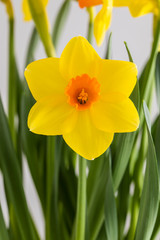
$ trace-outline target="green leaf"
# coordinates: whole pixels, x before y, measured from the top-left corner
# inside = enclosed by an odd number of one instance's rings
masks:
[[[155,223],[157,215],[159,202],[159,186],[158,171],[156,155],[152,137],[151,134],[151,130],[150,132],[151,126],[149,116],[149,111],[144,101],[143,105],[148,135],[148,147],[147,162],[144,181],[141,199],[140,202],[140,207],[137,226],[136,231],[136,235],[135,240],[150,240],[151,236]]]
[[[95,239],[98,240],[107,240],[106,232],[105,225],[104,223],[101,228],[97,238]]]
[[[60,9],[56,18],[56,19],[53,30],[52,39],[53,42],[55,47],[56,48],[62,32],[64,25],[66,22],[67,18],[69,14],[71,3],[71,1],[69,0],[65,0]]]
[[[30,62],[34,61],[34,56],[37,45],[39,38],[38,32],[37,31],[35,27],[34,27],[32,31],[28,47],[27,52],[27,54],[25,64],[25,68]]]
[[[54,158],[52,159],[53,163],[53,180],[52,187],[51,202],[51,206],[49,206],[49,209],[47,219],[49,226],[46,226],[50,228],[48,230],[49,238],[47,239],[57,239],[57,240],[61,239],[61,232],[59,222],[59,208],[58,204],[59,190],[59,179],[60,167],[62,159],[64,155],[63,142],[62,136],[56,136],[55,141],[55,145]]]
[[[129,165],[128,165],[121,183],[118,189],[118,195],[116,200],[117,204],[118,220],[118,235],[119,239],[123,239],[124,235],[124,231],[127,215],[129,207],[129,201],[131,196],[130,195],[130,187],[131,179],[129,173]]]
[[[27,120],[29,112],[35,101],[34,101],[27,87],[25,94],[24,92],[21,97],[20,121],[21,125],[21,135],[22,147],[27,159],[28,164],[30,171],[32,177],[38,194],[39,196],[43,211],[44,211],[45,207],[45,198],[43,182],[44,182],[44,167],[45,147],[45,143],[46,139],[44,136],[36,135],[29,131],[27,124]]]
[[[139,81],[140,91],[140,95],[142,100],[144,100],[148,102],[153,83],[155,71],[155,65],[158,48],[160,33],[160,21],[158,21],[156,30],[153,44],[150,58],[145,67],[145,70],[141,77]]]
[[[59,195],[60,200],[63,205],[63,212],[61,213],[61,217],[66,224],[70,235],[74,233],[73,226],[75,219],[76,214],[77,192],[77,177],[75,173],[75,166],[76,154],[69,148],[65,142],[64,141],[64,145],[63,156],[60,168],[59,187],[59,191],[60,197]],[[64,187],[65,184],[65,189]]]
[[[97,237],[104,221],[104,209],[105,195],[105,191],[104,191],[107,181],[107,173],[106,175],[107,167],[107,162],[109,157],[108,150],[106,153],[101,156],[90,163],[90,168],[87,183],[87,207],[88,205],[87,212],[87,216],[89,236],[89,240],[95,240]],[[98,211],[95,210],[97,209]]]
[[[19,223],[19,228],[23,237],[23,239],[28,240],[28,239],[33,240],[37,240],[37,238],[34,231],[28,209],[26,201],[22,184],[20,169],[18,163],[18,162],[13,145],[6,116],[5,115],[2,103],[0,98],[0,137],[0,156],[1,166],[8,197],[10,202],[13,206],[17,219],[18,225]]]
[[[160,141],[160,114],[157,119],[156,131],[155,132],[155,137],[154,142],[155,140],[155,146],[157,158],[158,163],[159,177],[159,183],[160,181],[160,149],[159,145]]]
[[[1,204],[0,206],[0,239],[3,240],[9,240],[9,238],[7,228],[5,224],[5,222],[3,216],[2,209],[1,208]]]
[[[159,109],[160,112],[160,52],[158,52],[156,60],[156,66],[155,73],[156,87],[156,91],[157,101]]]
[[[132,56],[128,47],[127,42],[124,42],[128,55],[129,60],[130,62],[134,62]]]
[[[108,239],[117,240],[118,240],[118,225],[117,218],[116,201],[114,195],[113,182],[112,178],[111,165],[111,159],[108,159],[107,169],[106,173],[107,177],[106,191],[105,202],[105,225],[107,237]]]
[[[135,132],[131,133],[124,133],[115,135],[115,139],[111,147],[112,151],[113,165],[113,177],[114,189],[117,190],[122,179],[129,161],[135,138],[135,137],[137,133]],[[130,97],[130,98],[133,102],[135,105],[138,110],[139,108],[139,104],[140,100],[139,93],[139,87],[138,82],[137,82],[133,91]],[[127,51],[129,59],[132,60],[132,57],[128,47],[127,48],[127,44],[125,44]]]

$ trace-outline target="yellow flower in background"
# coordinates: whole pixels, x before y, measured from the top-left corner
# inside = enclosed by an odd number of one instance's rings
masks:
[[[97,5],[102,4],[102,8],[101,9],[95,18],[94,23],[94,35],[98,46],[100,46],[103,41],[105,34],[106,30],[108,30],[109,26],[110,26],[112,14],[113,0],[79,0],[79,5],[81,8],[86,7],[96,6]]]
[[[105,60],[101,59],[93,48],[84,37],[79,37],[72,38],[63,51],[60,58],[49,58],[36,61],[28,65],[25,71],[25,76],[29,87],[36,102],[29,113],[28,120],[29,129],[34,133],[46,135],[62,135],[67,144],[76,152],[85,158],[90,160],[95,158],[102,154],[110,145],[113,139],[114,133],[119,132],[131,132],[136,130],[139,125],[139,117],[136,109],[129,97],[136,83],[137,69],[135,64],[130,62],[111,60]]]
[[[13,7],[11,1],[9,0],[0,0],[2,2],[6,5],[6,10],[8,15],[10,19],[13,19],[14,15],[13,11]]]
[[[133,17],[137,17],[142,16],[149,13],[153,13],[154,15],[158,15],[159,13],[159,0],[130,0],[130,3],[129,8],[130,12]]]
[[[134,17],[138,17],[149,13],[152,13],[156,15],[159,15],[159,9],[160,5],[159,0],[79,0],[79,5],[81,8],[94,6],[101,5],[103,6],[97,15],[94,21],[94,33],[96,41],[99,46],[101,45],[104,39],[105,33],[108,29],[110,27],[112,15],[112,8],[115,7],[128,7],[132,16]]]
[[[28,0],[23,0],[22,3],[22,8],[24,16],[24,20],[26,21],[30,21],[32,18],[29,6]],[[42,2],[43,7],[46,8],[47,4],[48,4],[48,0],[41,0]],[[37,10],[39,6],[37,3]]]

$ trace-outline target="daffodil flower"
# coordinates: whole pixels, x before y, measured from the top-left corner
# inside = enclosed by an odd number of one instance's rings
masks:
[[[24,20],[26,21],[30,21],[32,18],[32,17],[29,6],[28,1],[29,0],[23,0],[22,3],[22,8],[24,16]],[[43,7],[46,8],[47,4],[48,4],[48,0],[41,0],[42,2]],[[39,6],[37,3],[37,11],[39,7]]]
[[[111,22],[112,10],[113,4],[113,0],[79,0],[79,5],[81,8],[86,7],[95,6],[101,4],[102,4],[102,8],[99,12],[95,18],[94,23],[94,33],[96,41],[98,46],[102,44],[105,34],[106,31],[109,27]]]
[[[25,76],[29,87],[34,98],[37,101],[30,111],[28,118],[28,125],[30,130],[35,133],[45,135],[62,135],[67,144],[76,152],[85,158],[90,160],[95,158],[102,154],[110,145],[113,139],[114,133],[121,132],[131,132],[136,130],[139,125],[139,117],[136,109],[129,97],[136,83],[137,69],[135,64],[130,62],[111,60],[105,60],[101,59],[93,48],[84,37],[79,37],[72,38],[63,51],[60,58],[49,58],[36,61],[28,65],[25,71]]]
[[[149,13],[153,13],[155,16],[159,15],[159,11],[160,5],[159,0],[79,0],[79,5],[81,8],[94,6],[101,5],[103,6],[97,15],[94,22],[94,33],[97,44],[99,47],[102,43],[106,32],[110,26],[111,22],[112,14],[112,8],[115,7],[128,7],[132,16],[134,17],[138,17]]]
[[[130,12],[133,17],[139,17],[149,13],[153,13],[154,15],[158,15],[159,13],[159,0],[130,0],[130,4],[128,5]]]

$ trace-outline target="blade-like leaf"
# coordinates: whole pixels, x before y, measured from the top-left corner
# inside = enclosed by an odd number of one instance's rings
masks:
[[[56,19],[53,30],[52,39],[53,42],[55,47],[57,47],[58,42],[62,31],[65,23],[66,23],[67,17],[68,17],[71,4],[71,1],[69,0],[65,0],[60,9],[56,18]]]
[[[19,228],[23,237],[23,239],[28,240],[28,239],[33,240],[37,240],[37,238],[33,229],[30,216],[28,210],[21,179],[21,175],[20,170],[15,152],[11,138],[11,137],[6,116],[5,115],[1,100],[0,98],[0,156],[1,166],[5,184],[7,190],[7,194],[10,202],[13,206],[17,219],[18,225],[19,223]]]
[[[1,208],[1,204],[0,207],[0,240],[9,240],[9,238],[6,225],[5,224],[4,217],[3,219],[3,214]]]
[[[150,132],[151,126],[149,116],[149,112],[147,106],[144,101],[143,106],[148,135],[148,147],[147,162],[144,181],[141,199],[140,202],[140,207],[137,226],[136,231],[136,235],[135,240],[150,240],[151,236],[153,230],[157,215],[159,202],[159,186],[158,171],[156,155],[152,137],[151,134],[151,130]]]
[[[141,99],[146,101],[148,103],[150,97],[151,91],[153,84],[155,72],[156,57],[157,55],[159,43],[160,33],[160,21],[157,22],[157,24],[154,39],[152,47],[152,49],[150,57],[144,69],[144,71],[139,80],[140,93]],[[140,109],[140,118],[141,116],[143,111],[142,110],[142,106]]]
[[[37,45],[39,37],[38,33],[35,27],[34,28],[32,31],[28,47],[26,59],[25,63],[25,67],[31,62],[34,60],[34,55]]]
[[[88,178],[87,185],[87,207],[88,205],[87,212],[88,227],[89,233],[89,240],[95,240],[98,235],[104,221],[104,208],[105,196],[105,192],[104,190],[106,185],[107,179],[107,173],[106,175],[107,167],[107,162],[109,157],[108,155],[108,151],[100,157],[91,162]],[[97,209],[98,211],[95,210]]]
[[[111,159],[108,159],[106,175],[107,175],[106,193],[105,200],[105,225],[107,237],[108,239],[117,240],[118,240],[118,227],[117,218],[116,201],[114,195],[114,191],[113,184],[111,168]]]
[[[44,210],[45,201],[44,196],[44,189],[43,184],[44,180],[43,178],[44,170],[44,166],[43,164],[44,160],[44,156],[43,151],[45,151],[44,148],[45,138],[44,136],[36,135],[29,131],[27,124],[27,119],[29,112],[30,109],[34,103],[34,102],[33,98],[29,92],[28,88],[27,87],[26,92],[27,93],[22,94],[21,99],[20,119],[21,125],[21,138],[23,150],[26,156],[29,168],[36,188],[38,193],[43,210]],[[43,165],[43,171],[41,171],[41,165]]]
[[[50,238],[48,239],[57,239],[57,240],[61,239],[61,234],[59,222],[59,210],[58,206],[59,188],[59,179],[60,167],[61,161],[64,155],[63,142],[62,136],[56,136],[55,140],[55,144],[54,159],[51,160],[55,161],[53,163],[53,179],[51,196],[51,205],[49,206],[48,217],[47,216],[49,228],[48,233],[50,234]],[[52,214],[53,213],[55,214]]]
[[[158,52],[156,60],[156,66],[155,73],[156,87],[156,91],[157,101],[159,109],[160,112],[160,52]]]
[[[159,175],[159,183],[160,181],[160,144],[159,146],[160,142],[160,114],[157,118],[156,124],[156,128],[154,134],[154,138],[156,153],[158,165]]]
[[[129,161],[130,155],[133,148],[134,140],[135,140],[136,132],[132,132],[134,133],[128,133],[120,134],[116,135],[114,143],[112,145],[113,163],[114,161],[113,168],[113,177],[114,189],[116,190],[118,187],[122,179]],[[139,88],[138,81],[130,97],[131,99],[134,103],[137,109],[139,109],[139,101],[140,103],[139,94]],[[128,47],[126,43],[125,44],[127,50],[128,56],[130,60],[133,60],[130,52]]]
[[[130,62],[134,62],[132,56],[128,47],[127,42],[124,42],[128,55],[129,60]]]

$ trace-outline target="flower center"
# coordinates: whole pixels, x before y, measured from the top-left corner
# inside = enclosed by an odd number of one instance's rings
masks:
[[[86,93],[84,89],[83,88],[78,97],[78,99],[79,103],[82,104],[86,104],[86,103],[88,100],[88,96],[87,91]]]
[[[90,78],[87,74],[83,74],[83,75],[72,78],[67,86],[66,91],[66,95],[68,96],[68,100],[69,104],[75,107],[79,110],[83,110],[87,109],[91,106],[93,102],[97,101],[99,98],[100,89],[100,85],[96,78]]]

